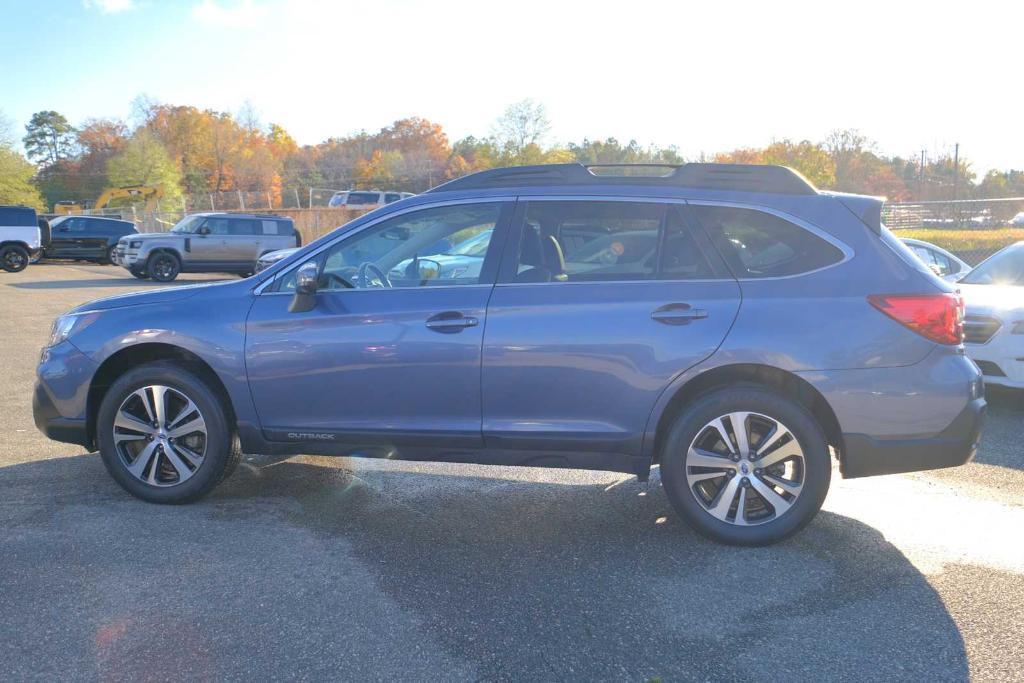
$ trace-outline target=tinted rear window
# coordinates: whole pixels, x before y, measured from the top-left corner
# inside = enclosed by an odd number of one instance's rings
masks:
[[[379,200],[379,193],[375,192],[351,192],[348,194],[347,205],[354,205],[377,204]]]
[[[37,219],[35,211],[33,209],[21,207],[0,207],[0,226],[37,226]]]
[[[837,263],[843,259],[842,251],[817,235],[780,217],[758,210],[732,207],[692,205],[692,210],[706,230],[736,276],[741,279],[789,276],[813,271]]]
[[[287,236],[293,234],[293,225],[291,221],[274,219],[262,219],[259,223],[258,234],[267,235],[282,235]]]

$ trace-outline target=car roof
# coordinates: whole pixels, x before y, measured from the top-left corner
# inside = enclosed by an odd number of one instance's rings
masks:
[[[244,219],[275,219],[292,220],[290,217],[273,214],[257,214],[245,213],[223,212],[201,212],[187,215],[190,217],[198,216],[203,217],[231,218]]]

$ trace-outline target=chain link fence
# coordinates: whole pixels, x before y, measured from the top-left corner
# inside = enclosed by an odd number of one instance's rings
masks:
[[[883,221],[898,237],[918,239],[937,245],[973,266],[1004,247],[1024,239],[1024,196],[1011,198],[903,203],[888,203],[883,210]]]

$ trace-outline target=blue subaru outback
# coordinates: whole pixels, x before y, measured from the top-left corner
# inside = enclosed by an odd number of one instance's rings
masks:
[[[664,168],[606,168],[569,164],[486,170],[374,211],[245,280],[116,296],[86,304],[59,318],[40,361],[34,407],[36,424],[49,437],[99,451],[112,477],[130,493],[151,502],[179,503],[199,498],[232,472],[242,453],[311,454],[607,470],[647,477],[654,464],[674,509],[699,532],[723,542],[752,545],[779,541],[807,524],[822,506],[836,457],[845,478],[956,466],[973,457],[985,408],[981,375],[962,349],[962,304],[957,294],[911,254],[881,223],[881,199],[819,191],[787,167],[698,164]],[[468,243],[480,262],[455,268],[445,256]]]

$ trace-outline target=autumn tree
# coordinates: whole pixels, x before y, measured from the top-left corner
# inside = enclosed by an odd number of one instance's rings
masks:
[[[152,132],[144,128],[137,131],[120,152],[111,158],[108,164],[108,174],[111,184],[115,186],[144,185],[161,187],[164,192],[163,203],[174,205],[181,195],[180,183],[181,177],[173,161],[165,148]]]
[[[79,177],[77,190],[80,199],[96,198],[108,184],[106,173],[109,160],[124,149],[129,137],[129,130],[123,121],[111,119],[92,119],[86,121],[77,131],[77,145],[80,152],[77,162],[77,172]]]

